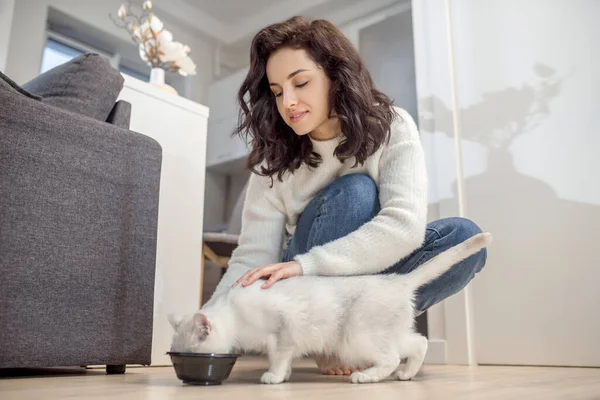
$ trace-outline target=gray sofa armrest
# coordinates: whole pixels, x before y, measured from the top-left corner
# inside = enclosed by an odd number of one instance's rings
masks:
[[[106,122],[114,125],[124,129],[128,129],[130,125],[131,108],[131,104],[123,100],[118,100],[115,104],[108,117]]]
[[[149,364],[151,355],[158,203],[162,151],[159,144],[146,136],[103,122],[56,108],[14,92],[0,90],[0,325],[2,329],[0,344],[0,368],[114,364]]]

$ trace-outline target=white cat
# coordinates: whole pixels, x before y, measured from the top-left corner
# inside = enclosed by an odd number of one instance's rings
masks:
[[[350,377],[352,383],[378,382],[394,373],[398,380],[409,380],[418,372],[422,365],[427,349],[427,339],[414,331],[413,299],[416,290],[445,272],[458,262],[477,252],[491,242],[492,234],[481,233],[447,250],[408,274],[333,277],[301,276],[279,281],[268,289],[261,289],[262,281],[247,287],[236,286],[206,305],[197,313],[183,317],[168,317],[175,331],[171,348],[172,352],[229,353],[235,348],[245,351],[267,353],[270,365],[269,370],[262,375],[261,382],[269,384],[281,383],[290,379],[292,360],[309,355],[333,356],[347,366],[371,365],[367,369],[352,373]],[[398,370],[401,358],[408,358],[404,370]]]

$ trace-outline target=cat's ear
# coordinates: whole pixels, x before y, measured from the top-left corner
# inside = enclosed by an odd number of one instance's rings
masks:
[[[207,317],[202,313],[199,312],[194,315],[194,323],[197,328],[202,332],[204,332],[208,333],[211,329],[211,325]]]
[[[183,316],[176,314],[168,314],[167,317],[168,320],[175,331],[177,331],[177,330],[183,321]]]

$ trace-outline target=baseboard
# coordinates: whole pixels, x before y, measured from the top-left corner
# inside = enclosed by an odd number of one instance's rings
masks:
[[[428,342],[428,350],[425,359],[425,364],[447,364],[446,344],[446,340],[438,339],[430,339]]]

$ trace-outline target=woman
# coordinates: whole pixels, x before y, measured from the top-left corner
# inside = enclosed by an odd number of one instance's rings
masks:
[[[238,99],[242,112],[237,133],[250,135],[252,147],[247,164],[252,171],[245,202],[239,245],[232,255],[227,272],[215,291],[214,298],[233,284],[249,285],[260,279],[267,279],[262,288],[267,289],[281,279],[302,275],[344,275],[409,272],[437,254],[481,231],[473,222],[460,218],[441,219],[427,224],[427,178],[423,151],[415,124],[406,111],[393,107],[390,99],[376,89],[357,52],[345,36],[331,22],[295,17],[262,29],[253,39],[250,56],[250,69],[239,91]],[[421,288],[416,299],[417,313],[460,291],[485,265],[486,251],[482,250],[459,264],[433,282]],[[323,374],[351,373],[354,366],[336,365],[335,360],[316,359]]]

